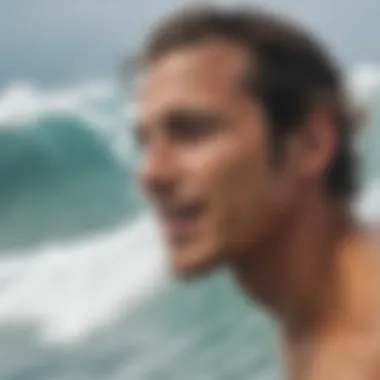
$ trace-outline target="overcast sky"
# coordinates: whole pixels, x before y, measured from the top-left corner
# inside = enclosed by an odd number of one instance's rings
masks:
[[[0,0],[0,86],[16,80],[25,80],[46,83],[69,81],[108,76],[116,73],[117,68],[123,55],[135,51],[148,31],[149,25],[161,15],[185,2],[180,0]],[[285,12],[302,21],[320,34],[328,44],[345,63],[350,64],[361,62],[380,62],[380,2],[376,0],[251,0],[250,4],[264,4],[280,12]]]

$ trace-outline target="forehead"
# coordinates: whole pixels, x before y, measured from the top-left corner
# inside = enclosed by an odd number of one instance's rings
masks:
[[[139,102],[141,111],[144,117],[148,115],[153,116],[173,106],[182,107],[186,106],[203,107],[232,106],[244,98],[243,92],[239,86],[239,82],[246,67],[248,57],[243,48],[224,41],[215,41],[200,44],[193,46],[181,48],[167,54],[150,64],[145,73],[142,84]]]

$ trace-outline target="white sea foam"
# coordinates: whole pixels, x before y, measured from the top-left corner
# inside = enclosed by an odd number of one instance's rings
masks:
[[[64,117],[73,117],[83,121],[84,125],[101,135],[108,143],[111,150],[123,159],[128,159],[132,149],[132,141],[127,136],[129,122],[132,116],[134,107],[132,102],[127,99],[124,101],[121,88],[111,81],[95,81],[84,84],[53,90],[43,90],[29,83],[14,83],[0,93],[0,129],[18,130],[39,125],[40,119],[47,116]]]
[[[30,252],[11,258],[2,258],[0,262],[0,323],[23,323],[33,321],[41,326],[41,335],[42,339],[67,341],[83,337],[94,328],[112,321],[122,310],[131,311],[150,295],[165,285],[169,279],[163,247],[158,235],[153,218],[143,217],[132,225],[126,225],[110,234],[97,236],[89,241],[69,244],[62,246],[50,246],[42,247],[35,252]]]
[[[69,90],[51,91],[42,91],[28,83],[16,83],[11,85],[2,92],[0,99],[0,123],[5,124],[25,124],[44,114],[51,112],[68,111],[75,111],[91,99],[97,99],[99,96],[104,97],[110,94],[110,85],[105,83],[96,85],[92,84],[77,88],[73,88]]]

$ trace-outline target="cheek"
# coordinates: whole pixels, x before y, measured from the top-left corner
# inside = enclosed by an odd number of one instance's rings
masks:
[[[242,148],[236,148],[224,145],[211,149],[201,149],[197,152],[193,151],[187,156],[185,165],[188,169],[190,178],[199,185],[200,190],[213,197],[219,198],[219,196],[233,192],[241,188],[240,183],[247,179],[247,176],[254,175],[255,167],[255,156],[252,151],[248,152],[244,152]]]
[[[240,133],[235,135],[231,133],[210,144],[200,146],[196,149],[191,150],[182,157],[184,165],[188,171],[187,176],[189,180],[188,185],[210,205],[210,212],[207,219],[207,227],[204,231],[206,235],[218,235],[223,240],[234,236],[239,239],[239,229],[244,236],[252,223],[253,214],[261,214],[258,209],[265,199],[266,192],[265,187],[268,182],[268,163],[266,150],[261,138],[253,133]]]
[[[212,154],[204,155],[203,159],[199,161],[196,169],[194,173],[197,177],[203,193],[211,205],[213,217],[221,224],[225,224],[229,228],[229,224],[234,222],[251,208],[250,204],[257,199],[257,193],[265,180],[264,173],[264,164],[259,151],[256,151],[250,146],[241,145],[238,147],[224,145],[220,150],[216,151]]]

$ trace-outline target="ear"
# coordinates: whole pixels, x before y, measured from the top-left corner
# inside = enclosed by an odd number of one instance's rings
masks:
[[[331,165],[333,158],[338,147],[338,131],[331,113],[327,107],[318,107],[308,116],[300,132],[301,155],[302,159],[300,163],[301,171],[305,178],[315,178],[319,177],[327,170],[329,165]]]

